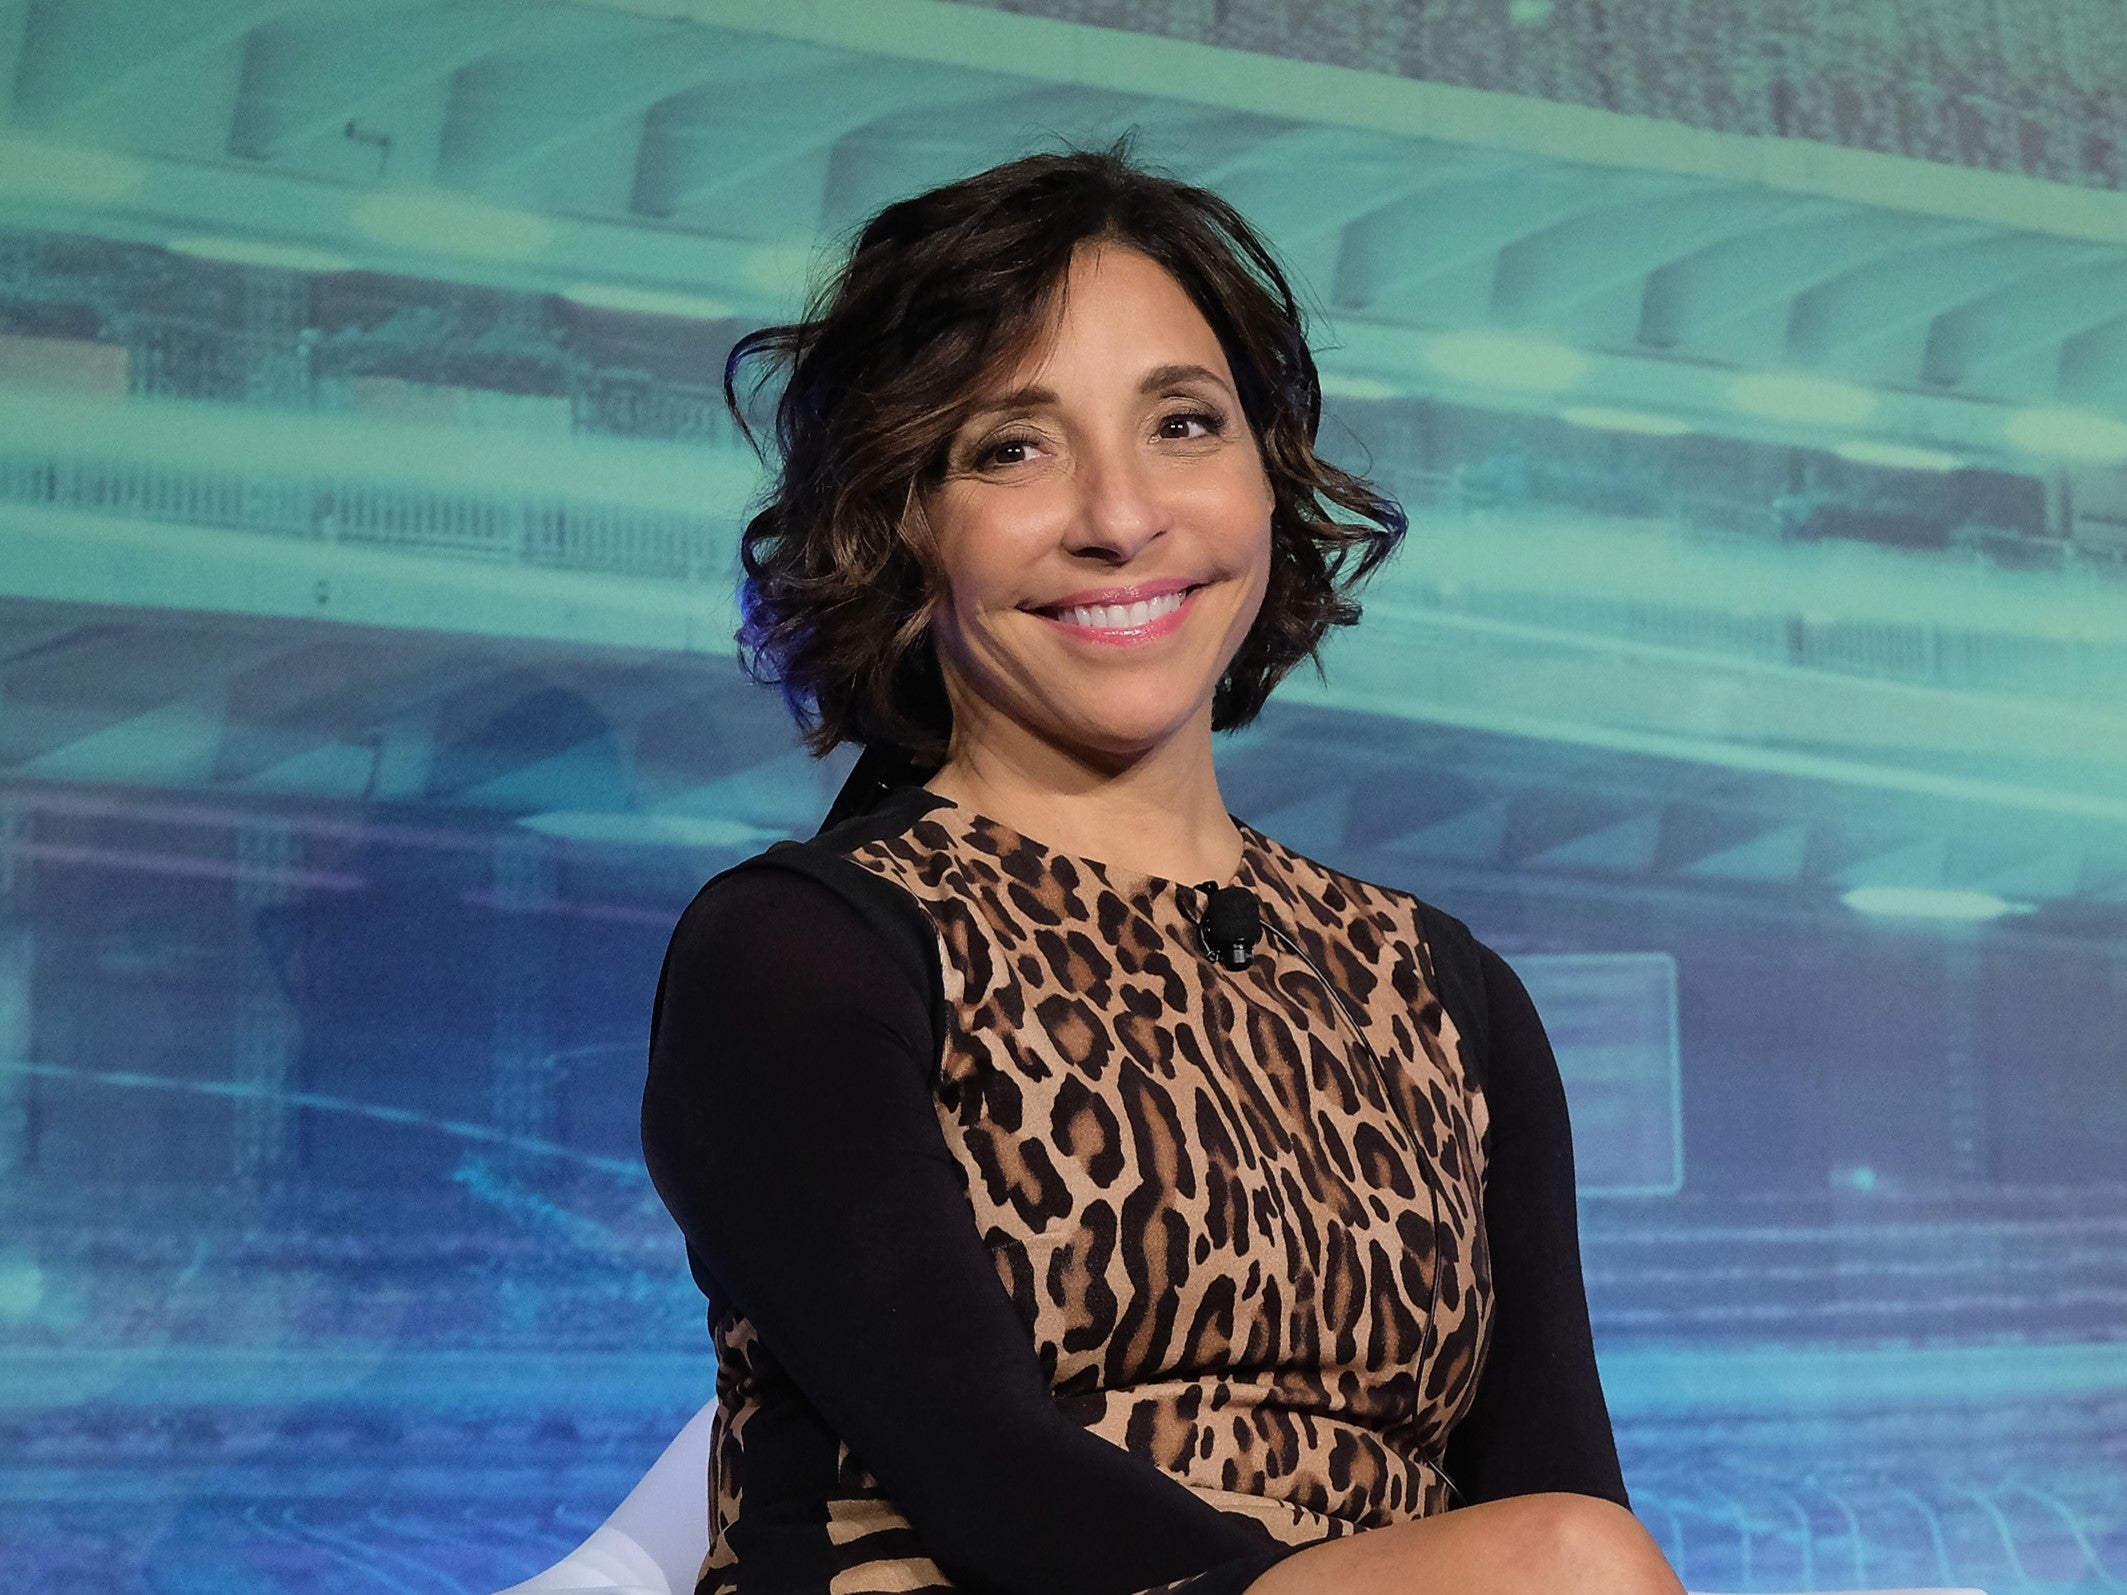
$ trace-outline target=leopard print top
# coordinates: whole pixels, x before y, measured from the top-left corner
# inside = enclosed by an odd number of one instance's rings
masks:
[[[916,899],[939,938],[945,1026],[934,1104],[998,1275],[1025,1324],[1061,1409],[1091,1431],[1154,1462],[1220,1509],[1250,1515],[1294,1545],[1446,1510],[1449,1489],[1436,1461],[1475,1390],[1489,1341],[1493,1298],[1482,1210],[1488,1106],[1437,988],[1414,897],[1319,865],[1236,819],[1245,845],[1237,877],[1342,993],[1389,1074],[1389,1086],[1308,963],[1267,933],[1245,969],[1228,971],[1199,948],[1195,888],[1059,852],[920,787],[907,792],[906,823],[847,849],[849,860]],[[845,1444],[827,1520],[842,1569],[829,1586],[836,1595],[954,1588],[917,1545],[908,1523]],[[730,1532],[741,1511],[755,1331],[733,1308],[711,1324],[719,1366],[704,1595],[736,1592]]]

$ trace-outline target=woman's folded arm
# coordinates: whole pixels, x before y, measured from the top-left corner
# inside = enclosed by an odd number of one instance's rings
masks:
[[[676,927],[660,979],[643,1113],[644,1153],[658,1191],[684,1232],[694,1266],[751,1321],[768,1353],[913,1525],[925,1551],[955,1584],[977,1595],[1129,1595],[1175,1580],[1178,1595],[1228,1595],[1291,1551],[1254,1520],[1219,1511],[1159,1468],[1074,1423],[1056,1408],[1027,1329],[996,1273],[935,1113],[929,999],[877,934],[831,887],[791,869],[751,867],[718,879],[697,896]]]

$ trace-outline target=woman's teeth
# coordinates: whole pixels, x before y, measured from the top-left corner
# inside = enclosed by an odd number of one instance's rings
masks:
[[[1140,625],[1179,608],[1190,590],[1184,589],[1160,597],[1131,604],[1074,607],[1053,611],[1060,619],[1075,625],[1099,628],[1118,628]]]

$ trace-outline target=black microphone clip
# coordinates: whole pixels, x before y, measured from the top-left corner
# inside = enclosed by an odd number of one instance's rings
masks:
[[[1207,903],[1197,924],[1198,938],[1204,950],[1224,967],[1235,970],[1247,967],[1262,929],[1260,903],[1252,889],[1238,885],[1221,887],[1208,880],[1195,888]]]

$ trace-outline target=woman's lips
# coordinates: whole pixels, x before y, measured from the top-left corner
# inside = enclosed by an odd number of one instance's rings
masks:
[[[1180,627],[1202,586],[1186,589],[1178,606],[1139,624],[1124,626],[1090,626],[1071,622],[1060,615],[1040,610],[1031,611],[1072,636],[1112,646],[1132,646],[1151,642],[1168,635]]]

